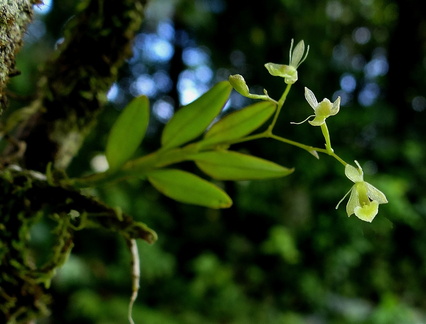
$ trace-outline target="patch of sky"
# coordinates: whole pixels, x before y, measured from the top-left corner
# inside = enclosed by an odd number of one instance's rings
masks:
[[[34,12],[37,14],[43,15],[47,14],[51,11],[53,4],[53,0],[43,0],[43,3],[34,6]]]
[[[177,86],[180,96],[180,105],[184,105],[188,104],[197,98],[202,94],[207,91],[209,87],[205,84],[201,84],[197,79],[195,75],[194,71],[189,70],[185,70],[180,74]]]
[[[157,29],[156,31],[158,36],[163,39],[171,42],[174,40],[175,34],[175,30],[173,24],[168,20],[164,21],[160,21],[157,27]]]
[[[153,81],[160,92],[166,93],[172,90],[173,84],[173,83],[168,73],[162,70],[158,70],[160,71],[155,72],[152,77]]]
[[[211,68],[205,65],[201,65],[194,70],[194,72],[196,79],[203,83],[209,83],[213,78],[213,72]]]
[[[230,99],[229,101],[232,107],[236,109],[238,109],[246,106],[252,103],[249,99],[245,97],[234,91],[232,92],[231,93]]]
[[[185,65],[189,67],[193,67],[201,65],[204,65],[209,63],[209,54],[207,50],[203,48],[199,47],[191,47],[184,49],[182,55],[182,59]]]
[[[34,43],[39,40],[44,36],[46,32],[46,28],[45,24],[42,20],[38,19],[34,19],[31,24],[30,23],[28,27],[24,37],[24,42],[28,44]]]
[[[366,77],[371,79],[377,77],[382,76],[387,74],[389,66],[388,67],[388,62],[386,56],[382,54],[375,56],[372,60],[367,63],[364,68],[364,72]]]
[[[134,55],[129,61],[132,75],[135,79],[130,86],[130,93],[135,96],[143,94],[149,97],[155,96],[161,93],[167,93],[172,90],[173,84],[167,70],[163,70],[174,56],[174,45],[183,47],[182,60],[187,69],[180,73],[178,80],[177,87],[179,95],[179,104],[185,105],[191,102],[208,90],[214,77],[214,73],[210,67],[210,54],[208,49],[196,45],[195,41],[190,39],[188,35],[179,31],[174,28],[173,24],[167,16],[160,19],[156,18],[159,20],[154,19],[156,24],[155,33],[141,33],[135,38],[134,45]],[[165,101],[158,101],[157,108],[158,111],[154,113],[160,121],[166,121],[173,113],[173,109],[169,109],[172,103]],[[210,10],[220,10],[221,2],[224,6],[223,0],[204,4],[215,7]],[[112,88],[108,98],[114,98],[115,89]],[[158,63],[153,65],[157,70],[153,72],[146,67],[152,67],[152,63]],[[160,0],[164,2],[168,0]],[[155,6],[150,8],[155,9]]]
[[[351,74],[343,74],[341,78],[340,79],[340,85],[343,91],[350,93],[354,91],[356,87],[356,81],[355,77]]]
[[[178,1],[172,0],[158,0],[154,1],[148,1],[148,3],[145,10],[145,16],[147,21],[163,21],[168,19],[173,16],[177,2]]]
[[[352,95],[343,90],[338,90],[333,94],[333,98],[337,98],[338,97],[340,96],[341,99],[340,104],[342,106],[346,105],[346,104],[352,100]],[[336,99],[332,100],[334,101]]]
[[[61,37],[56,41],[54,47],[56,51],[60,45],[65,41],[65,38],[63,37]]]
[[[174,110],[173,103],[172,105],[171,100],[167,100],[167,98],[162,98],[164,99],[157,100],[153,105],[153,113],[154,115],[160,122],[165,123],[173,116]]]
[[[378,97],[380,93],[380,89],[377,83],[370,82],[365,85],[360,92],[358,96],[358,101],[361,105],[366,106],[370,106],[375,102]]]
[[[154,96],[157,92],[157,87],[151,75],[145,74],[141,74],[143,75],[138,76],[135,81],[131,83],[130,89],[130,93],[134,96],[145,95],[149,97],[150,97]]]
[[[140,57],[144,60],[151,62],[158,62],[156,63],[166,62],[170,60],[174,53],[174,49],[171,43],[166,39],[162,38],[155,34],[141,34],[136,37],[134,45],[135,51],[134,60]]]
[[[125,95],[120,86],[118,83],[113,83],[107,94],[107,98],[109,102],[111,102],[120,106],[128,103],[128,98],[125,97]]]
[[[114,83],[109,90],[107,94],[107,97],[108,101],[115,101],[119,93],[119,88],[117,84],[115,83]]]
[[[369,42],[371,38],[371,34],[370,30],[366,27],[358,27],[353,31],[352,36],[353,40],[357,43],[361,45],[363,45]]]
[[[135,61],[133,62],[135,63],[130,65],[131,72],[134,77],[136,77],[142,74],[147,73],[147,68],[145,64],[142,63],[144,62],[139,61]]]

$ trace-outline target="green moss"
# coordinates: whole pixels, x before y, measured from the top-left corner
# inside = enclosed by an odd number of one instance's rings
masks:
[[[5,89],[10,76],[16,74],[15,65],[15,56],[22,45],[22,39],[26,29],[32,18],[33,11],[31,3],[29,0],[17,0],[13,1],[5,0],[0,0],[0,112],[2,112],[6,105]]]
[[[73,234],[75,230],[81,230],[88,227],[102,227],[122,236],[125,240],[140,238],[152,244],[156,239],[156,234],[143,223],[135,222],[131,217],[103,204],[72,189],[57,184],[57,176],[53,175],[50,180],[36,172],[11,168],[0,171],[0,213],[1,217],[0,232],[0,323],[24,323],[30,319],[46,315],[50,300],[47,289],[58,268],[65,263],[74,245]],[[39,248],[32,238],[36,232],[37,227],[46,229],[42,233],[44,245]]]

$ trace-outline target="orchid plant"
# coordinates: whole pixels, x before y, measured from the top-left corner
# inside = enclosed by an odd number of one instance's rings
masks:
[[[350,194],[346,209],[348,217],[354,214],[361,220],[371,222],[378,213],[378,206],[387,202],[386,196],[378,189],[364,180],[363,171],[359,163],[355,160],[356,167],[345,162],[333,149],[327,124],[327,119],[338,114],[340,107],[340,97],[332,103],[328,98],[319,102],[313,92],[305,87],[305,98],[315,112],[299,124],[308,121],[311,126],[320,127],[325,140],[325,147],[315,147],[285,138],[274,133],[274,128],[292,85],[298,81],[298,68],[307,58],[310,49],[302,40],[293,48],[293,39],[290,47],[289,64],[266,63],[265,67],[271,75],[283,78],[286,86],[279,100],[272,99],[266,90],[261,94],[252,94],[243,77],[238,74],[229,76],[229,80],[220,82],[194,101],[178,110],[165,126],[161,135],[161,147],[157,150],[142,157],[133,157],[147,132],[150,110],[149,99],[145,96],[137,97],[127,105],[112,127],[106,145],[105,156],[109,166],[109,170],[80,178],[64,179],[65,184],[80,188],[97,186],[107,182],[137,178],[148,181],[161,193],[176,201],[212,208],[226,208],[232,206],[232,200],[223,189],[212,182],[193,173],[181,170],[174,165],[183,161],[192,161],[201,171],[214,180],[227,180],[234,181],[263,179],[283,177],[292,173],[294,169],[285,167],[259,157],[241,153],[230,149],[235,144],[265,138],[273,139],[303,149],[319,159],[319,153],[327,154],[335,159],[345,167],[345,175],[354,184],[337,206]],[[232,88],[245,97],[261,101],[229,114],[222,118],[218,117],[229,98]],[[133,323],[131,312],[132,306],[136,298],[139,285],[139,261],[135,241],[131,239],[130,243],[133,259],[133,292],[129,308],[129,322]],[[269,120],[271,121],[264,131],[253,133]],[[147,227],[144,230],[153,232],[151,237],[156,238],[155,232]]]
[[[285,167],[268,160],[231,150],[233,144],[264,138],[269,138],[298,147],[319,158],[319,153],[324,153],[334,158],[345,167],[345,173],[349,180],[354,182],[347,207],[348,216],[355,214],[359,219],[371,222],[378,213],[378,205],[388,203],[385,195],[379,190],[363,180],[363,172],[359,163],[355,161],[356,167],[349,164],[333,151],[326,119],[339,113],[340,107],[340,96],[333,102],[326,98],[319,102],[313,92],[305,86],[305,99],[315,112],[297,125],[306,122],[315,127],[320,127],[325,140],[324,148],[311,146],[279,136],[274,133],[274,128],[292,85],[298,81],[298,68],[307,59],[309,48],[302,39],[294,48],[291,40],[289,64],[266,63],[265,67],[271,75],[283,78],[286,86],[279,100],[272,99],[266,90],[261,94],[252,94],[243,76],[238,74],[230,76],[228,81],[219,82],[199,98],[178,110],[165,126],[161,136],[161,147],[156,151],[141,157],[132,158],[143,139],[148,126],[149,116],[149,99],[145,96],[137,97],[125,108],[111,129],[106,146],[105,155],[110,167],[107,171],[80,178],[66,179],[67,183],[78,187],[91,187],[107,182],[136,177],[148,181],[159,191],[165,195],[180,202],[199,205],[211,208],[226,208],[232,205],[232,199],[219,187],[211,182],[192,173],[173,167],[177,162],[192,161],[204,173],[213,179],[235,181],[274,178],[286,176],[292,173],[294,169]],[[261,101],[229,114],[222,118],[218,117],[229,98],[232,88],[245,97]],[[266,130],[253,134],[259,127],[265,124],[268,120],[272,120]]]
[[[318,158],[318,153],[325,153],[331,156],[344,165],[346,177],[354,183],[353,187],[336,206],[336,210],[342,201],[350,194],[349,200],[346,209],[348,217],[354,214],[363,221],[371,222],[377,214],[379,204],[384,204],[388,202],[384,193],[379,190],[367,182],[363,180],[363,171],[359,163],[355,161],[357,168],[347,163],[339,156],[334,151],[331,145],[330,134],[325,120],[329,117],[334,116],[339,112],[341,98],[339,97],[333,102],[325,98],[319,103],[314,93],[309,88],[305,87],[305,99],[314,111],[314,113],[301,122],[291,122],[294,124],[301,124],[307,121],[313,126],[319,126],[325,139],[325,148],[317,148],[309,146],[274,135],[272,131],[277,118],[274,119],[271,125],[266,132],[250,138],[269,137],[306,150]],[[289,65],[278,64],[274,63],[266,63],[265,67],[272,76],[282,77],[287,86],[281,98],[277,103],[277,109],[275,117],[277,117],[285,101],[291,87],[298,79],[297,69],[300,65],[307,57],[309,50],[309,46],[305,49],[305,45],[303,40],[299,42],[293,50],[293,41],[292,39],[290,50],[290,61]],[[275,101],[269,97],[266,90],[264,90],[264,95],[251,94],[247,85],[244,79],[241,75],[233,75],[228,79],[236,91],[248,98]]]

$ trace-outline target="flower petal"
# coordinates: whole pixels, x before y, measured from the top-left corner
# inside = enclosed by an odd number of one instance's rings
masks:
[[[378,207],[379,203],[375,200],[370,203],[370,204],[362,206],[357,206],[354,211],[356,216],[360,219],[364,221],[370,222],[374,219],[378,212]]]
[[[366,181],[367,189],[367,194],[370,199],[379,203],[377,204],[383,204],[388,203],[388,201],[384,193],[379,190],[367,182]]]
[[[270,62],[264,65],[265,67],[272,76],[286,77],[294,75],[294,72],[297,70],[293,67],[288,65],[272,63]]]
[[[358,192],[355,187],[355,185],[354,185],[351,190],[350,196],[346,207],[346,210],[348,217],[355,213],[355,210],[358,206],[359,208],[359,197]]]
[[[306,87],[305,88],[305,97],[310,106],[315,110],[318,105],[318,102],[314,94],[311,90]]]
[[[353,167],[352,165],[348,164],[345,167],[345,176],[353,182],[362,182],[363,180],[363,172],[357,161],[354,162],[357,164],[358,168]]]
[[[305,45],[303,40],[301,40],[296,46],[294,49],[290,58],[290,65],[296,68],[299,66],[302,60],[303,55],[305,51]]]
[[[340,95],[335,101],[334,103],[333,101],[333,105],[330,112],[330,115],[335,115],[339,112],[340,108],[340,102],[341,100]]]

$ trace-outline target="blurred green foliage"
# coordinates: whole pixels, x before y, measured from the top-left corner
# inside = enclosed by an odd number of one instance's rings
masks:
[[[283,179],[220,183],[235,201],[230,209],[220,211],[179,204],[162,196],[147,183],[120,183],[96,189],[92,191],[111,206],[117,206],[157,231],[160,240],[152,246],[140,242],[142,276],[140,293],[134,308],[135,323],[228,323],[317,323],[410,324],[426,322],[424,283],[426,279],[426,224],[424,124],[426,120],[425,35],[421,28],[426,23],[424,3],[417,1],[274,0],[261,2],[210,0],[151,0],[144,26],[134,44],[134,54],[110,93],[110,104],[69,170],[70,175],[81,175],[101,168],[96,158],[104,150],[107,134],[122,107],[136,95],[147,94],[154,112],[140,153],[146,153],[158,147],[163,124],[173,112],[171,104],[185,103],[195,93],[201,94],[216,81],[227,79],[230,74],[241,73],[254,91],[266,88],[271,96],[279,94],[283,87],[282,79],[270,77],[262,65],[267,62],[288,63],[288,41],[303,39],[310,47],[310,54],[299,70],[299,79],[290,93],[276,130],[284,136],[318,146],[323,146],[320,131],[307,124],[290,126],[291,121],[303,120],[312,110],[303,99],[303,87],[308,86],[320,99],[342,97],[341,112],[328,123],[334,147],[346,161],[357,159],[363,167],[366,180],[384,191],[390,203],[383,206],[371,225],[333,209],[352,184],[345,178],[343,167],[325,155],[318,160],[301,150],[268,140],[236,145],[234,149],[297,168],[293,175]],[[73,253],[52,284],[53,304],[51,316],[39,323],[127,323],[127,305],[131,294],[130,257],[124,242],[107,232],[87,230],[77,233]],[[63,26],[75,11],[73,0],[53,1],[50,12],[37,17],[37,26],[29,30],[26,46],[19,56],[18,66],[23,75],[13,79],[10,90],[22,97],[33,94],[38,68],[53,51]],[[49,227],[36,227],[37,248],[49,248],[49,236],[42,237]],[[251,102],[234,93],[227,111],[235,110]],[[191,169],[192,165],[182,164],[182,168]],[[11,104],[22,105],[18,99]]]

